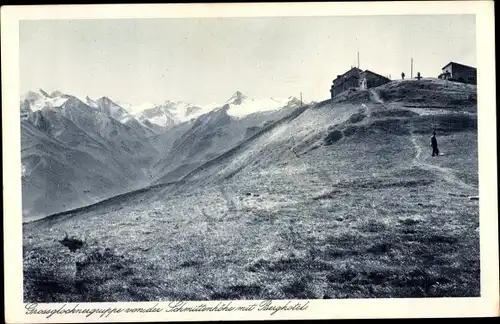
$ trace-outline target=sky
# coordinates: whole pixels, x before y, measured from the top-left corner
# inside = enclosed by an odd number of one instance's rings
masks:
[[[303,95],[305,101],[317,101],[329,98],[329,90],[333,79],[357,64],[357,53],[359,49],[360,67],[399,80],[403,71],[409,78],[411,57],[414,61],[414,77],[418,71],[422,76],[437,77],[444,65],[451,61],[476,66],[476,38],[475,15],[440,15],[436,16],[267,17],[233,18],[102,19],[98,20],[33,20],[20,22],[20,93],[41,88],[50,93],[55,90],[81,97],[89,96],[95,99],[105,95],[117,101],[135,104],[147,102],[161,103],[167,100],[204,104],[226,101],[236,90],[255,98],[283,98]]]

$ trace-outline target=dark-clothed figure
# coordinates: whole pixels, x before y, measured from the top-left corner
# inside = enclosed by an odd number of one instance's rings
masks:
[[[405,77],[405,73],[403,71],[401,74],[402,79],[403,81]]]
[[[434,131],[431,137],[432,157],[433,156],[438,156],[439,154],[439,152],[437,140],[435,134],[436,136],[436,132]]]

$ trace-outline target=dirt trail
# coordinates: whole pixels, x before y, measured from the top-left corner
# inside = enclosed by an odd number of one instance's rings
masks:
[[[365,109],[365,113],[367,117],[371,117],[372,112],[372,108],[371,107],[364,104],[362,104],[362,107],[366,108]]]
[[[234,197],[234,193],[233,191],[230,195],[227,191],[228,188],[223,185],[222,184],[219,188],[222,197],[225,201],[229,212],[230,211],[236,211],[238,210],[237,206],[234,201],[232,197]]]
[[[369,92],[370,100],[375,103],[384,105],[377,93],[371,89],[369,89]],[[370,104],[368,105],[362,104],[362,108],[363,106],[365,109],[365,113],[367,117],[371,117],[372,113],[372,108]]]
[[[384,101],[381,99],[377,92],[372,89],[370,89],[369,88],[370,98],[373,102],[378,103],[384,105]]]
[[[417,139],[412,132],[411,141],[414,146],[416,150],[416,154],[413,160],[413,164],[417,164],[419,163],[419,159],[422,152],[422,150],[420,146],[418,144]]]
[[[455,176],[452,169],[432,164],[426,162],[421,159],[422,149],[421,145],[418,144],[418,139],[412,129],[410,139],[416,151],[415,156],[413,160],[413,164],[421,167],[425,169],[437,172],[442,178],[442,179],[450,184],[458,187],[469,192],[477,192],[477,188],[464,182]],[[377,92],[370,88],[370,99],[375,103],[382,104],[385,108],[385,103],[380,97]],[[366,106],[367,110],[367,116],[369,110]]]
[[[412,130],[411,137],[411,141],[416,151],[415,156],[413,160],[413,164],[421,167],[427,170],[434,171],[438,172],[442,179],[450,184],[458,187],[463,190],[465,190],[471,194],[477,192],[477,188],[473,186],[466,183],[453,174],[453,170],[449,168],[444,167],[432,164],[426,162],[421,159],[422,149],[421,145],[419,145],[418,140],[414,132]]]
[[[386,104],[385,103],[380,97],[378,93],[374,90],[373,89],[369,89],[369,94],[370,100],[375,104],[383,106],[381,107],[387,108]],[[367,110],[365,112],[368,117],[370,117],[372,113],[372,107],[371,105],[367,105],[369,106],[363,104],[362,106]]]

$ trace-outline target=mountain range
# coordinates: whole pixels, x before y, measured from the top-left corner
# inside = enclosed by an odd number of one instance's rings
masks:
[[[23,194],[23,216],[30,219],[41,217],[91,203],[154,183],[178,179],[200,165],[221,153],[270,123],[281,118],[301,104],[296,98],[279,101],[273,99],[265,100],[250,99],[238,91],[222,105],[200,106],[183,102],[166,101],[162,104],[140,111],[134,110],[129,106],[130,111],[106,96],[94,100],[87,96],[84,100],[58,91],[50,93],[41,89],[23,94],[20,104],[22,140]]]

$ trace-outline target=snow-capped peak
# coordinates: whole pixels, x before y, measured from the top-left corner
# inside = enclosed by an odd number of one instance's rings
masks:
[[[42,89],[39,89],[35,91],[29,91],[21,96],[21,102],[28,104],[29,108],[33,111],[41,110],[45,107],[60,107],[68,100],[68,96],[64,95],[59,91],[55,91],[50,95]]]
[[[108,104],[114,104],[114,103],[109,97],[105,96],[102,97],[98,99],[97,98],[97,102],[102,102]]]
[[[154,107],[158,105],[150,102],[146,102],[139,104],[133,104],[120,101],[115,102],[123,108],[128,112],[133,115],[138,115],[142,112],[148,109],[154,108]]]
[[[38,94],[39,92],[42,96],[46,97],[50,97],[50,95],[42,89],[40,89],[42,88],[38,89]]]
[[[86,96],[83,101],[86,105],[103,113],[122,123],[129,123],[135,120],[146,126],[153,124],[157,127],[168,127],[188,121],[215,110],[220,109],[226,111],[228,115],[235,117],[243,117],[255,113],[270,111],[275,111],[284,108],[292,108],[300,106],[300,100],[294,97],[279,99],[273,97],[266,99],[257,99],[251,98],[245,95],[240,91],[236,91],[225,103],[214,103],[203,105],[197,105],[181,101],[173,101],[167,100],[161,104],[155,104],[148,102],[136,105],[114,101],[108,97],[104,96],[96,100]],[[39,110],[45,107],[51,107],[55,108],[63,106],[72,96],[63,93],[57,90],[49,94],[41,88],[34,91],[29,91],[21,97],[21,110],[34,111]]]
[[[24,102],[25,100],[32,101],[39,100],[48,97],[48,96],[45,91],[42,90],[42,89],[38,89],[35,91],[30,90],[25,93],[21,95],[21,101]]]
[[[277,99],[273,97],[266,99],[256,99],[250,98],[244,95],[238,90],[226,103],[230,105],[230,109],[228,110],[228,114],[235,117],[243,117],[250,114],[261,112],[278,110],[282,108],[291,108],[296,107],[300,104],[300,100],[294,97],[282,98]]]
[[[147,120],[156,125],[163,127],[167,127],[184,122],[197,117],[209,111],[209,110],[202,107],[181,101],[172,101],[168,100],[161,104],[149,109],[146,109],[141,112],[136,114],[137,119],[143,123]]]
[[[50,95],[50,97],[55,98],[53,97],[58,97],[65,96],[65,94],[58,90],[53,91]]]
[[[124,123],[133,118],[127,111],[108,97],[105,96],[100,98],[96,101],[99,110],[114,119]]]
[[[245,99],[247,99],[247,96],[243,95],[240,91],[236,91],[230,98],[230,99],[226,101],[227,104],[240,105],[242,104]]]
[[[86,96],[85,101],[86,104],[91,107],[98,110],[99,106],[96,101],[95,101],[88,96]]]

